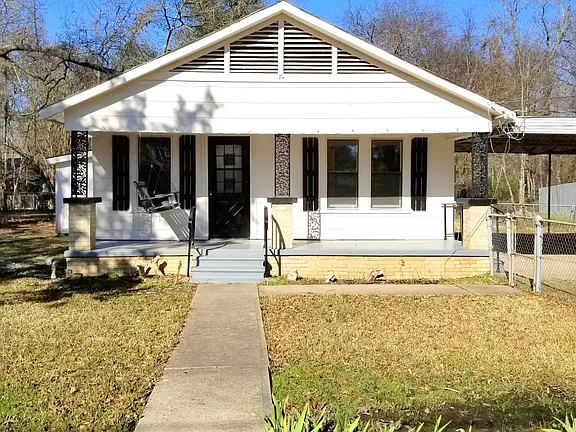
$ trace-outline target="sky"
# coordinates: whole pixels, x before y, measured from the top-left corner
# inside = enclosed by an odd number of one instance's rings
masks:
[[[359,5],[368,2],[374,2],[379,0],[295,0],[294,3],[311,13],[337,25],[341,26],[343,14],[346,8],[350,5]],[[66,17],[78,15],[82,13],[82,5],[85,1],[65,0],[44,0],[44,11],[48,33],[52,38],[64,30],[63,23]],[[469,11],[476,20],[480,22],[484,21],[490,14],[492,10],[497,3],[497,0],[434,0],[445,8],[449,14],[451,14],[456,22],[463,17],[463,11]],[[96,3],[100,0],[87,0]]]

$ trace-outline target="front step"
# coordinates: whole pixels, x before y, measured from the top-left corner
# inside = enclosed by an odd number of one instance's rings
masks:
[[[213,253],[216,251],[211,251],[206,255],[201,255],[196,258],[196,264],[192,269],[192,274],[191,281],[200,283],[245,282],[259,282],[264,280],[263,255],[256,255],[250,251],[238,251],[223,253]]]

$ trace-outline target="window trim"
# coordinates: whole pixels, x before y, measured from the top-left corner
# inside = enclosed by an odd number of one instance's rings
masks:
[[[383,211],[396,209],[401,210],[403,209],[403,198],[404,176],[404,139],[394,139],[370,138],[369,145],[370,167],[369,166],[370,194],[369,198],[370,202],[369,207],[370,211]],[[398,204],[390,205],[382,205],[374,206],[372,193],[373,169],[372,162],[373,146],[375,142],[386,143],[394,143],[400,146],[400,157],[399,166],[400,170],[398,172],[380,173],[378,174],[399,174],[400,178],[399,193],[398,197],[399,201]]]
[[[326,137],[325,158],[325,169],[326,189],[325,206],[328,211],[332,211],[357,212],[360,208],[360,159],[361,151],[360,138],[356,137],[348,137],[330,138]],[[338,198],[329,196],[329,177],[332,172],[328,168],[328,158],[329,146],[331,142],[354,142],[357,147],[356,162],[356,171],[354,172],[356,175],[356,205],[330,205],[329,200],[332,198]]]

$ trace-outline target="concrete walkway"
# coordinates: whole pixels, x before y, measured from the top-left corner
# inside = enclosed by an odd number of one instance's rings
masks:
[[[191,431],[214,432],[234,431],[243,432],[263,431],[263,425],[257,414],[262,415],[271,411],[271,392],[269,378],[267,349],[264,334],[256,284],[224,285],[200,285],[194,297],[187,323],[182,333],[180,342],[168,363],[162,377],[155,387],[146,406],[144,413],[136,428],[136,432],[153,432]]]
[[[339,294],[360,294],[365,295],[369,294],[380,295],[507,295],[519,292],[510,286],[498,285],[458,284],[451,285],[439,284],[362,284],[343,285],[334,284],[332,285],[326,284],[324,285],[297,285],[259,286],[260,295],[301,295],[312,294],[316,295]]]

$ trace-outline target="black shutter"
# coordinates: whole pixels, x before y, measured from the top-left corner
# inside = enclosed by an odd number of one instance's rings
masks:
[[[319,186],[318,169],[318,139],[314,137],[308,138],[304,137],[303,140],[303,192],[303,211],[314,211],[318,210],[318,190]]]
[[[128,211],[130,204],[129,166],[129,139],[127,136],[117,135],[113,135],[112,140],[112,155],[113,161],[112,165],[113,191],[113,210],[122,211]]]
[[[427,182],[427,166],[428,144],[428,139],[424,137],[412,138],[411,161],[411,206],[413,211],[426,211]]]
[[[180,138],[180,147],[179,151],[180,165],[180,180],[179,199],[182,209],[190,209],[196,205],[196,156],[195,135],[182,135]]]

